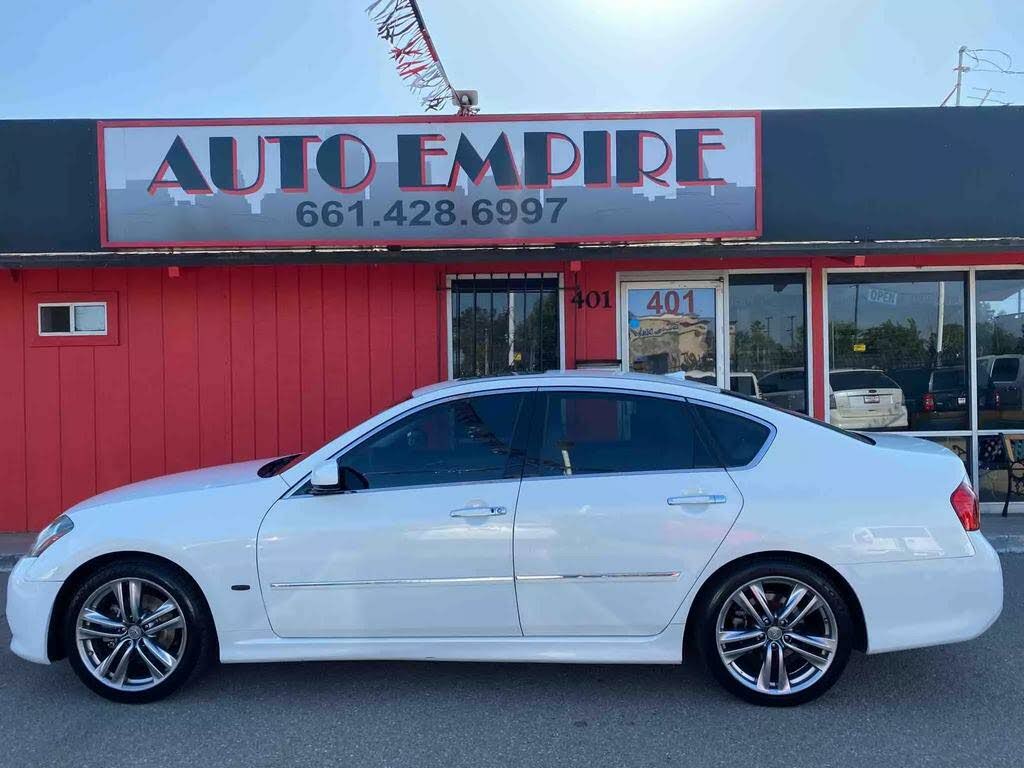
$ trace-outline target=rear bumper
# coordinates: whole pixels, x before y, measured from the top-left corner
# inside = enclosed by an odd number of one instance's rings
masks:
[[[53,581],[32,581],[26,577],[33,561],[23,557],[14,567],[8,581],[6,610],[7,620],[12,633],[11,651],[20,657],[33,662],[46,664],[50,663],[48,655],[48,634],[51,612],[62,583]]]
[[[980,532],[969,533],[975,552],[974,556],[930,559],[912,563],[905,562],[847,565],[847,575],[861,603],[867,628],[868,653],[877,653],[958,642],[976,638],[987,630],[1001,614],[1003,601],[1003,577],[998,555]]]
[[[852,415],[834,410],[830,411],[830,423],[839,428],[852,430],[903,427],[908,427],[908,417],[906,408],[902,407],[898,412],[886,413],[878,413],[867,415]]]

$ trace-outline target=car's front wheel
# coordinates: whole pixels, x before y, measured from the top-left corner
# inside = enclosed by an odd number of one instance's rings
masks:
[[[174,569],[163,564],[141,560],[111,564],[96,571],[77,589],[70,601],[64,627],[64,637],[70,663],[81,680],[94,691],[111,700],[128,703],[143,703],[163,698],[178,688],[207,656],[211,641],[209,624],[201,598],[193,584]]]
[[[793,561],[775,560],[748,565],[734,572],[720,583],[700,606],[699,645],[705,661],[718,681],[735,695],[754,703],[772,706],[796,705],[818,697],[833,685],[847,663],[852,646],[854,627],[848,605],[829,578],[816,570]]]

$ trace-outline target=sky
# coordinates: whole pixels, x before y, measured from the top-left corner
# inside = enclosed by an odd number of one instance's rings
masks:
[[[1001,49],[1016,57],[1015,68],[1024,70],[1024,2],[1018,0],[610,0],[420,0],[422,11],[453,85],[479,91],[482,111],[490,113],[938,105],[952,88],[958,46]],[[421,113],[418,98],[404,87],[364,11],[370,0],[76,0],[23,3],[11,0],[0,6],[0,118],[408,115]],[[974,87],[1004,89],[1001,100],[1024,104],[1024,78],[968,72],[964,97],[978,94]]]

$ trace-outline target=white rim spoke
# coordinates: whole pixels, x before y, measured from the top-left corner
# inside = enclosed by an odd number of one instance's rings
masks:
[[[94,610],[86,610],[81,617],[84,621],[112,632],[117,632],[125,627],[124,623],[120,621],[106,616]]]
[[[793,633],[789,633],[790,642],[796,641],[822,650],[831,652],[835,650],[836,644],[834,640],[824,637],[810,636]]]
[[[169,653],[149,638],[143,637],[141,642],[145,649],[162,664],[167,669],[173,667],[177,661],[174,656]]]
[[[758,608],[763,611],[762,616],[770,619],[773,615],[768,603],[768,601],[760,582],[755,582],[750,585],[750,590],[754,595]]]
[[[739,592],[732,598],[754,621],[758,627],[763,627],[762,617],[760,615],[754,608],[747,597],[741,592]]]
[[[797,585],[793,589],[785,605],[777,617],[780,622],[786,621],[791,614],[798,606],[800,602],[808,593],[807,589],[801,586]]]
[[[115,646],[111,652],[95,670],[96,675],[101,679],[107,676],[110,668],[121,653],[127,654],[128,649],[132,642],[126,638]]]
[[[118,640],[124,636],[124,632],[120,631],[100,630],[87,627],[78,627],[77,634],[78,639],[91,639],[114,640]]]
[[[140,581],[135,579],[128,580],[129,605],[128,606],[130,621],[138,621],[141,616],[141,607],[142,585]]]
[[[817,655],[798,646],[790,644],[786,644],[788,649],[796,653],[818,669],[823,670],[829,666],[829,660]]]
[[[821,607],[822,603],[820,599],[815,595],[811,599],[794,619],[790,622],[790,626],[797,626],[813,611]]]
[[[146,666],[155,680],[159,681],[165,676],[165,672],[152,662],[149,657],[144,651],[143,646],[136,646],[135,651]]]

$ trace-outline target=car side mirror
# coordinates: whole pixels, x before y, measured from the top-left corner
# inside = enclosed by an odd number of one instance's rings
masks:
[[[367,489],[369,485],[367,478],[360,472],[350,467],[344,466],[337,461],[328,461],[315,468],[311,474],[310,481],[313,494],[331,494],[348,492]]]

